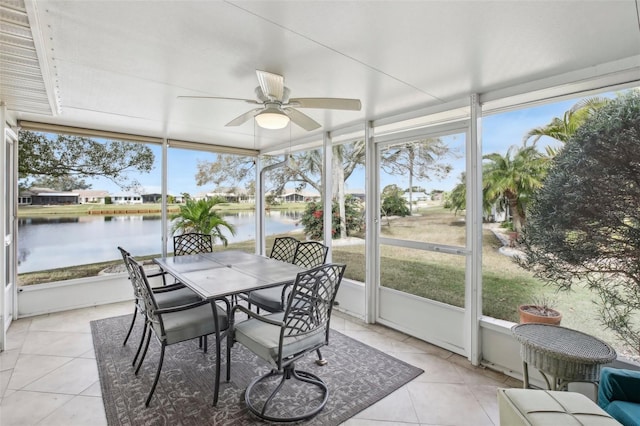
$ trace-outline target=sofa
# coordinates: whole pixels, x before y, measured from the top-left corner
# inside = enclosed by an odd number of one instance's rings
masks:
[[[612,417],[625,426],[640,426],[640,371],[635,371],[629,370],[606,367],[601,370],[600,381],[598,392],[598,405]]]

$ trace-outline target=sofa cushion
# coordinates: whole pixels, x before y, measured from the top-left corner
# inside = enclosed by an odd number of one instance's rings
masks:
[[[610,415],[621,423],[626,426],[640,426],[640,404],[626,401],[613,401],[607,406],[607,411]]]

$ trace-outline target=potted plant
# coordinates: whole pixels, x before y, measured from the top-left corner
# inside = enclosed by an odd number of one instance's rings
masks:
[[[520,323],[539,323],[559,325],[563,316],[560,312],[553,308],[554,302],[550,299],[546,297],[533,298],[532,303],[520,305],[518,309],[520,316]]]

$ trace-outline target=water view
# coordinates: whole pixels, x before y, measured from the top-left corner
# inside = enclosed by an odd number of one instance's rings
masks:
[[[21,273],[115,260],[120,258],[116,246],[122,246],[136,256],[161,253],[161,217],[157,215],[135,215],[91,216],[73,217],[20,217],[18,227],[18,272]],[[285,233],[298,229],[298,224],[302,211],[271,211],[266,214],[266,235]],[[255,213],[250,211],[224,215],[224,219],[236,227],[236,236],[226,235],[230,243],[255,239]],[[168,251],[173,251],[172,242],[169,238]]]

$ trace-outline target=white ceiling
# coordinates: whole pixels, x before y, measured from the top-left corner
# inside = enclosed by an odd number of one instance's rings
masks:
[[[305,113],[324,126],[314,134],[403,112],[463,98],[472,93],[487,93],[584,69],[600,70],[601,64],[617,62],[640,64],[640,23],[637,0],[569,1],[135,1],[44,1],[0,0],[0,4],[27,10],[52,113],[44,113],[17,101],[15,83],[6,63],[0,66],[0,97],[17,119],[248,148],[264,149],[290,139],[289,129],[274,131],[254,129],[253,120],[239,127],[224,127],[227,122],[255,106],[240,102],[213,100],[178,100],[177,95],[205,95],[255,99],[256,69],[282,74],[293,97],[335,97],[360,98],[363,106],[360,112],[305,109]],[[290,135],[294,140],[309,134],[293,124]],[[8,44],[0,39],[3,53]]]

